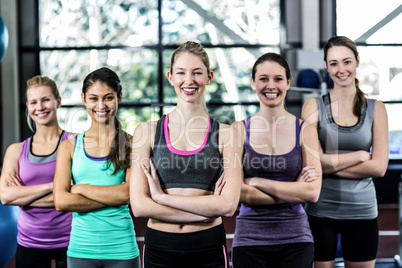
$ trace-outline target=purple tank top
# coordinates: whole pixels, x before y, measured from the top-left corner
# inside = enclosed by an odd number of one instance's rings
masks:
[[[313,242],[311,231],[307,220],[307,216],[305,212],[302,204],[298,204],[284,203],[285,204],[261,206],[250,206],[242,203],[239,215],[236,219],[236,226],[233,244],[233,247],[240,246],[255,246],[274,245],[304,242]],[[244,178],[259,177],[279,181],[296,181],[301,170],[303,161],[302,156],[302,152],[299,141],[300,139],[300,131],[303,121],[300,125],[299,119],[296,117],[296,139],[295,146],[290,152],[280,155],[269,155],[261,154],[253,150],[249,143],[250,129],[250,116],[244,122],[246,133],[246,141],[244,147],[243,164]]]
[[[53,207],[43,208],[39,207],[21,206],[18,222],[18,231],[17,240],[18,244],[25,247],[43,249],[54,249],[68,246],[71,227],[72,213],[59,212]],[[56,159],[48,162],[40,163],[33,163],[28,160],[28,153],[31,137],[23,141],[19,161],[19,175],[25,186],[32,186],[52,182],[54,177],[56,166]],[[66,140],[71,133],[65,132],[61,140]]]

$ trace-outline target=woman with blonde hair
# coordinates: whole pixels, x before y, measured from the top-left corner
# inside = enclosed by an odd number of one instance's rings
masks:
[[[21,207],[18,222],[18,226],[16,262],[16,267],[51,267],[51,261],[54,260],[57,268],[67,267],[66,254],[71,227],[71,213],[56,211],[53,198],[53,182],[56,166],[56,156],[60,143],[69,137],[70,133],[61,129],[57,120],[57,110],[61,105],[61,99],[55,82],[45,76],[35,76],[27,81],[26,96],[27,100],[28,122],[32,121],[35,131],[34,135],[22,142],[10,145],[5,155],[1,177],[1,200],[4,205],[15,205]]]
[[[133,155],[130,193],[132,210],[135,216],[149,218],[145,232],[144,259],[144,268],[157,267],[228,267],[225,230],[222,221],[222,216],[231,217],[238,206],[242,176],[241,164],[236,162],[236,156],[241,152],[235,133],[230,126],[219,123],[207,114],[203,106],[203,96],[206,86],[210,84],[214,75],[210,68],[208,55],[200,44],[189,41],[177,48],[171,58],[171,67],[167,74],[168,81],[174,87],[178,100],[175,109],[162,117],[159,121],[142,123],[136,128],[133,139]],[[224,181],[221,175],[222,166],[224,170]]]

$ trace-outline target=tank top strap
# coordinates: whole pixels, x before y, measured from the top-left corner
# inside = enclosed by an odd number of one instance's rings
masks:
[[[247,144],[248,146],[249,142],[250,130],[250,125],[251,117],[247,117],[244,121],[243,119],[243,123],[245,127],[246,135],[246,139],[245,144]]]
[[[302,127],[302,125],[304,124],[304,120],[303,122],[302,120],[300,124],[300,120],[297,116],[296,118],[296,145],[298,147],[300,147],[300,134]]]
[[[83,148],[83,137],[85,133],[84,131],[83,133],[81,133],[75,136],[74,138],[75,142],[74,147],[77,148]]]
[[[20,160],[22,160],[27,161],[28,157],[29,146],[30,144],[31,137],[28,138],[22,142],[22,145],[20,153]]]

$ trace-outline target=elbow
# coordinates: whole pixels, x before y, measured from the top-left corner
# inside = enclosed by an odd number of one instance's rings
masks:
[[[308,195],[307,195],[305,199],[305,203],[316,203],[318,201],[320,194],[320,189],[312,189]]]
[[[373,177],[380,178],[385,176],[387,170],[387,166],[386,165],[383,167],[379,168],[376,170],[374,175],[373,176]]]
[[[143,206],[137,202],[134,203],[136,204],[132,203],[131,206],[132,214],[137,218],[145,218],[149,217],[149,211]]]
[[[1,203],[4,205],[11,205],[11,200],[7,199],[6,197],[2,196],[1,199]]]
[[[318,201],[319,197],[319,192],[318,194],[314,194],[310,195],[307,199],[307,203],[316,203]]]
[[[232,217],[236,211],[238,207],[238,203],[232,202],[227,202],[225,206],[224,204],[221,214],[221,215],[225,217]]]
[[[65,206],[64,206],[58,202],[54,201],[54,205],[56,210],[60,212],[62,212],[66,210]]]
[[[68,211],[67,208],[67,204],[61,200],[63,199],[59,197],[54,195],[53,198],[54,196],[54,205],[56,210],[60,212],[64,212]]]
[[[1,194],[0,200],[1,198],[1,203],[4,205],[13,205],[13,200],[7,193],[3,191]]]

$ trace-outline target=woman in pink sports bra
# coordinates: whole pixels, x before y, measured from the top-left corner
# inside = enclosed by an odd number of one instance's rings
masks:
[[[240,159],[241,149],[237,141],[236,134],[230,126],[219,123],[209,116],[203,106],[203,95],[206,86],[210,84],[213,78],[213,73],[210,69],[208,56],[200,44],[193,42],[185,42],[172,54],[171,67],[167,75],[168,80],[174,88],[177,95],[177,105],[174,110],[156,122],[141,123],[134,132],[130,194],[131,205],[134,216],[149,218],[145,234],[143,267],[228,267],[228,260],[226,248],[226,238],[221,216],[231,217],[238,207],[242,177],[241,163],[234,161]],[[220,174],[223,167],[224,177]]]

